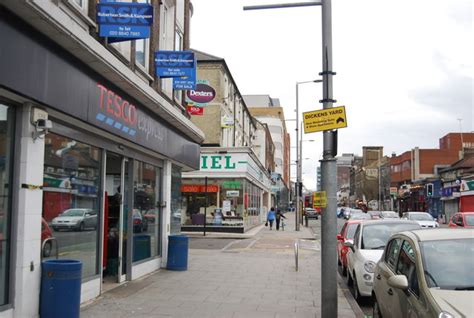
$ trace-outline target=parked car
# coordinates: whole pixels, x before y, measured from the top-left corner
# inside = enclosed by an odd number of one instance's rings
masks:
[[[52,231],[44,218],[42,218],[41,238],[41,242],[43,245],[43,242],[47,239],[52,237]],[[42,251],[43,257],[48,257],[51,255],[52,247],[52,243],[51,241],[47,241],[44,246]]]
[[[317,210],[313,208],[308,207],[304,208],[305,217],[311,218],[315,218],[317,220],[319,218],[319,214]]]
[[[402,231],[420,229],[421,227],[417,222],[404,220],[369,220],[367,221],[362,221],[358,226],[355,234],[353,243],[349,242],[343,243],[350,248],[347,255],[347,273],[346,280],[349,287],[353,285],[354,299],[359,300],[363,297],[372,296],[373,275],[376,263],[382,255],[386,244],[392,234]]]
[[[391,211],[383,211],[380,213],[380,217],[383,219],[399,219],[399,214],[397,212]]]
[[[402,216],[402,219],[410,220],[418,222],[421,226],[423,228],[435,228],[440,227],[438,223],[429,213],[425,212],[404,212]]]
[[[138,209],[133,209],[133,216],[132,214],[133,222],[133,232],[136,233],[146,232],[148,228],[148,224],[147,220]]]
[[[142,215],[146,220],[147,224],[151,224],[156,223],[158,216],[158,210],[156,209],[151,209],[147,211]]]
[[[370,210],[366,213],[369,214],[371,217],[371,219],[380,219],[381,217],[381,211]]]
[[[356,213],[351,215],[350,214],[349,220],[371,220],[372,218],[370,214],[366,213]]]
[[[51,226],[54,231],[58,231],[62,229],[82,231],[87,228],[97,229],[97,212],[91,209],[83,208],[73,208],[66,210],[62,213],[52,220]]]
[[[451,228],[474,228],[474,212],[459,212],[454,215],[451,219],[448,226]]]
[[[385,249],[383,256],[376,266],[373,293],[373,317],[401,318],[408,317],[437,317],[448,318],[473,316],[474,284],[474,274],[472,267],[474,256],[474,230],[433,229],[429,231],[421,230],[399,233],[392,236]]]
[[[344,224],[340,232],[337,236],[337,243],[338,265],[340,267],[342,275],[345,276],[347,273],[347,260],[346,256],[350,247],[344,245],[345,242],[353,242],[353,238],[356,231],[357,227],[361,220],[347,220]],[[365,213],[361,215],[366,215]]]
[[[359,209],[358,209],[349,208],[345,209],[343,213],[344,213],[344,217],[345,219],[349,219],[352,215],[357,214],[362,214],[366,213]]]

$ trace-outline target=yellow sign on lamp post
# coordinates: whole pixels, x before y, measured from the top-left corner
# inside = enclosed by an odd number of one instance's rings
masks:
[[[347,127],[347,121],[346,117],[345,106],[340,106],[331,108],[314,111],[306,112],[303,113],[304,127],[304,132],[309,133],[336,129],[343,128]]]
[[[313,193],[313,207],[316,208],[326,208],[327,202],[327,200],[326,191],[319,191]]]

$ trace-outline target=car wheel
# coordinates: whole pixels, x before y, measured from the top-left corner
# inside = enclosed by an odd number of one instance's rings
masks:
[[[52,248],[52,244],[51,242],[47,242],[44,246],[42,251],[43,257],[50,257]]]
[[[352,286],[353,285],[353,281],[352,279],[349,271],[345,271],[347,272],[346,275],[346,283],[348,287]]]
[[[84,229],[84,224],[85,223],[81,222],[78,228],[78,231],[83,231]]]
[[[356,275],[354,273],[353,282],[353,294],[354,298],[358,303],[361,299],[361,297],[358,286]]]
[[[380,307],[379,306],[376,298],[374,294],[373,301],[373,318],[382,318],[382,315],[380,311]]]

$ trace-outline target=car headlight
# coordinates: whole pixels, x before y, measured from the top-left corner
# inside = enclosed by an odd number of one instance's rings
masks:
[[[373,273],[375,269],[376,263],[372,261],[368,261],[364,263],[364,267],[365,271],[369,273]]]
[[[444,311],[440,313],[438,317],[439,318],[453,318],[455,317],[451,314],[445,311]]]

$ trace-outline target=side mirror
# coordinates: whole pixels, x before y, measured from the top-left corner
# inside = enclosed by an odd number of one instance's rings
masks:
[[[463,227],[464,226],[462,220],[458,220],[454,222],[456,223],[455,224],[458,226]]]
[[[337,234],[337,239],[338,241],[342,241],[344,239],[342,235],[341,234]]]
[[[392,287],[399,289],[404,290],[404,291],[408,289],[408,281],[405,275],[394,275],[388,279],[387,284]]]
[[[347,241],[345,241],[344,244],[345,247],[349,247],[354,253],[355,250],[353,242]]]

